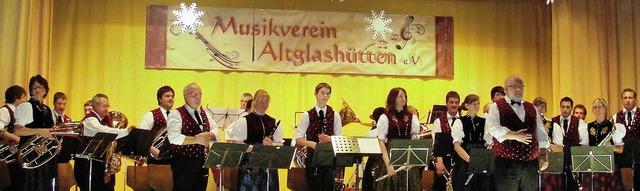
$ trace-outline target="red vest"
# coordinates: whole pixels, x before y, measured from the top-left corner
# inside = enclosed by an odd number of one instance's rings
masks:
[[[153,127],[151,129],[152,132],[156,133],[167,126],[167,121],[162,112],[160,108],[157,108],[151,111],[154,121]]]
[[[636,138],[640,138],[640,125],[637,123],[640,122],[640,109],[636,109],[636,111],[633,117],[632,121],[631,126],[628,126],[625,119],[626,117],[623,111],[618,112],[616,115],[616,122],[622,124],[626,127],[626,133],[624,137],[623,136],[623,141],[630,139]]]
[[[210,125],[206,114],[203,109],[200,109],[200,116],[204,123],[203,130],[200,129],[198,122],[193,119],[193,118],[186,109],[184,106],[175,109],[180,113],[182,121],[182,125],[181,134],[184,134],[186,136],[194,136],[200,133],[210,131]],[[180,157],[193,158],[204,159],[206,156],[205,150],[205,146],[197,144],[185,145],[172,145],[172,151],[174,155]]]
[[[448,121],[447,119],[447,115],[445,114],[446,115],[441,115],[439,118],[441,130],[441,133],[446,134],[451,134],[451,126]]]
[[[330,136],[335,135],[334,122],[335,118],[334,110],[329,106],[327,106],[327,110],[325,114],[325,120],[321,121],[318,113],[315,109],[315,107],[306,112],[309,114],[309,125],[306,132],[306,139],[317,143],[319,142],[318,134],[322,134],[323,128],[326,135]],[[312,157],[314,149],[308,148],[307,157]]]
[[[14,111],[7,105],[2,106],[2,107],[7,109],[9,113],[10,117],[10,122],[4,127],[6,131],[8,131],[10,133],[14,133],[14,127],[13,129],[16,120],[14,116]]]
[[[514,160],[525,161],[530,161],[536,159],[538,156],[539,151],[537,131],[536,116],[537,116],[535,108],[530,102],[524,102],[525,118],[524,122],[520,120],[520,119],[508,103],[503,99],[496,101],[500,117],[500,125],[506,127],[511,131],[517,131],[523,129],[527,129],[526,133],[532,134],[533,139],[531,143],[527,145],[514,140],[505,140],[501,143],[494,138],[494,150],[496,157],[500,157]]]
[[[578,145],[580,141],[580,138],[578,129],[579,125],[579,121],[580,119],[571,115],[570,118],[570,124],[568,127],[568,129],[564,135],[563,140],[563,145],[568,146],[574,145]],[[560,119],[560,115],[556,116],[557,117],[552,118],[552,123],[556,123],[560,126],[560,130],[564,131],[564,129],[562,125],[563,123]]]
[[[404,116],[400,119],[394,120],[393,115],[389,110],[385,110],[385,114],[388,118],[389,124],[388,128],[387,137],[388,140],[397,139],[411,139],[411,124],[413,115],[405,116]]]
[[[99,121],[101,125],[110,126],[108,127],[113,127],[113,122],[109,116],[110,115],[106,115],[101,121]],[[93,117],[97,119],[101,119],[100,118],[95,112],[91,112],[88,114],[84,116],[83,121],[88,118]]]

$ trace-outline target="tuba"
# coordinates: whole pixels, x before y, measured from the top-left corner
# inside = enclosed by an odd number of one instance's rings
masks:
[[[123,113],[115,111],[109,111],[108,114],[111,119],[112,119],[113,123],[113,128],[122,129],[123,129],[127,128],[128,124],[128,120],[126,116]]]
[[[105,183],[109,182],[110,176],[120,171],[122,158],[121,154],[115,153],[115,149],[117,145],[116,140],[109,145],[109,147],[106,152],[104,161],[105,165],[105,175],[104,179]],[[108,115],[113,123],[113,128],[123,129],[127,127],[128,123],[128,119],[123,113],[115,111],[109,111]]]
[[[37,134],[32,137],[23,145],[22,145],[18,151],[18,160],[23,168],[28,169],[34,169],[39,167],[45,164],[52,159],[59,153],[61,148],[60,143],[57,139],[53,137],[45,138],[38,134]]]
[[[2,141],[2,143],[0,143],[0,161],[2,161],[8,164],[14,162],[16,159],[16,154],[18,151],[18,144],[12,141],[7,141]]]

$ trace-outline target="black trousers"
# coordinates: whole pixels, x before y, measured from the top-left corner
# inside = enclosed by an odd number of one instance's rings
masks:
[[[104,180],[105,176],[105,164],[106,163],[94,160],[92,161],[82,158],[75,158],[74,175],[78,186],[80,190],[103,191],[113,191],[115,184],[115,175],[110,175],[110,179],[106,184]],[[89,189],[89,184],[91,184],[91,189]],[[91,180],[88,179],[91,178]]]
[[[433,190],[436,191],[445,191],[446,189],[446,183],[447,181],[444,175],[437,175],[437,173],[434,177],[434,183]],[[447,171],[451,171],[452,169],[452,160],[453,160],[451,156],[443,156],[443,163],[446,168]],[[435,170],[435,164],[433,169]]]
[[[521,191],[538,191],[538,182],[539,178],[537,172],[539,168],[538,160],[525,161],[521,161],[497,157],[495,160],[495,182],[496,190]]]
[[[205,191],[207,186],[208,178],[208,169],[202,167],[206,159],[188,158],[173,157],[171,167],[173,174],[173,191]]]
[[[308,187],[309,191],[331,191],[335,190],[336,186],[335,178],[336,176],[336,167],[307,167],[305,170],[306,180],[307,178]]]

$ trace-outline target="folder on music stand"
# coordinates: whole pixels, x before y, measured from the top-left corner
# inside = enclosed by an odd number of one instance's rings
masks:
[[[407,165],[418,166],[428,166],[428,158],[430,150],[432,143],[427,141],[421,140],[396,139],[398,140],[391,140],[390,145],[391,148],[389,153],[390,161],[391,166],[403,166]]]
[[[129,134],[126,138],[126,140],[122,146],[118,148],[121,154],[127,156],[133,156],[140,157],[147,156],[152,145],[153,140],[155,136],[152,131],[143,129],[133,128]],[[118,152],[118,149],[115,150]]]
[[[103,162],[104,155],[106,152],[111,143],[116,139],[117,135],[118,134],[104,133],[97,133],[91,140],[83,151],[82,153],[76,155],[76,157],[88,159],[99,160],[97,161]]]
[[[548,166],[544,171],[543,169],[542,173],[557,174],[561,174],[563,173],[564,165],[564,152],[551,152],[547,154],[548,160]]]
[[[473,148],[471,148],[470,151],[469,155],[470,155],[468,171],[469,174],[494,173],[494,168],[495,164],[494,161],[495,157],[494,155],[494,151],[489,149]]]
[[[243,109],[239,109],[219,108],[207,108],[206,110],[211,114],[213,119],[220,129],[223,130],[227,128],[232,123],[238,120],[242,114],[247,112]]]
[[[333,147],[331,143],[318,143],[314,151],[311,164],[308,166],[313,167],[319,166],[332,167],[341,167],[352,166],[354,162],[354,156],[345,156],[343,155],[339,156],[335,156]]]
[[[332,157],[334,157],[333,166],[353,166],[354,162],[356,165],[355,173],[357,176],[355,184],[356,186],[356,191],[360,190],[359,189],[360,182],[362,178],[360,171],[362,163],[362,158],[365,156],[381,156],[381,149],[379,143],[378,138],[374,137],[361,137],[339,136],[331,136],[331,143],[322,143],[331,145],[331,150],[333,154],[326,157],[330,162]],[[316,155],[317,151],[314,155],[314,160],[316,160]],[[318,148],[318,145],[323,145],[319,143],[316,148]],[[323,146],[320,147],[323,149]],[[314,164],[317,162],[313,162]]]
[[[590,147],[574,146],[576,147],[571,147],[572,170],[574,172],[595,172],[612,173],[614,165],[613,152],[613,147],[598,147],[594,146]]]
[[[294,159],[295,147],[287,146],[270,146],[254,145],[251,154],[252,152],[249,162],[249,168],[257,168],[280,169],[289,169],[292,164]]]
[[[206,168],[237,168],[249,145],[244,144],[224,143],[218,142],[214,142],[205,160],[203,167]]]

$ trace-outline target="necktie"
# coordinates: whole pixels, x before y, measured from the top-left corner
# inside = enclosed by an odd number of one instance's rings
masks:
[[[166,111],[167,117],[169,115],[170,111]]]
[[[319,112],[319,117],[321,122],[324,123],[325,117],[324,112],[325,111],[321,110]]]
[[[631,126],[632,124],[632,115],[631,111],[628,111],[627,114],[627,123],[628,125],[626,126]]]
[[[194,110],[194,114],[196,118],[199,125],[203,125],[202,122],[200,115],[197,111],[198,110]]]
[[[521,104],[521,102],[511,101],[511,105],[515,105],[516,104],[520,106]]]
[[[453,116],[455,117],[452,117],[451,127],[452,125],[453,127],[453,125],[455,122],[457,118],[458,117]]]
[[[568,126],[568,121],[569,120],[565,119],[563,121],[563,128],[566,133]]]
[[[57,123],[63,123],[62,116],[59,115],[57,118]]]

